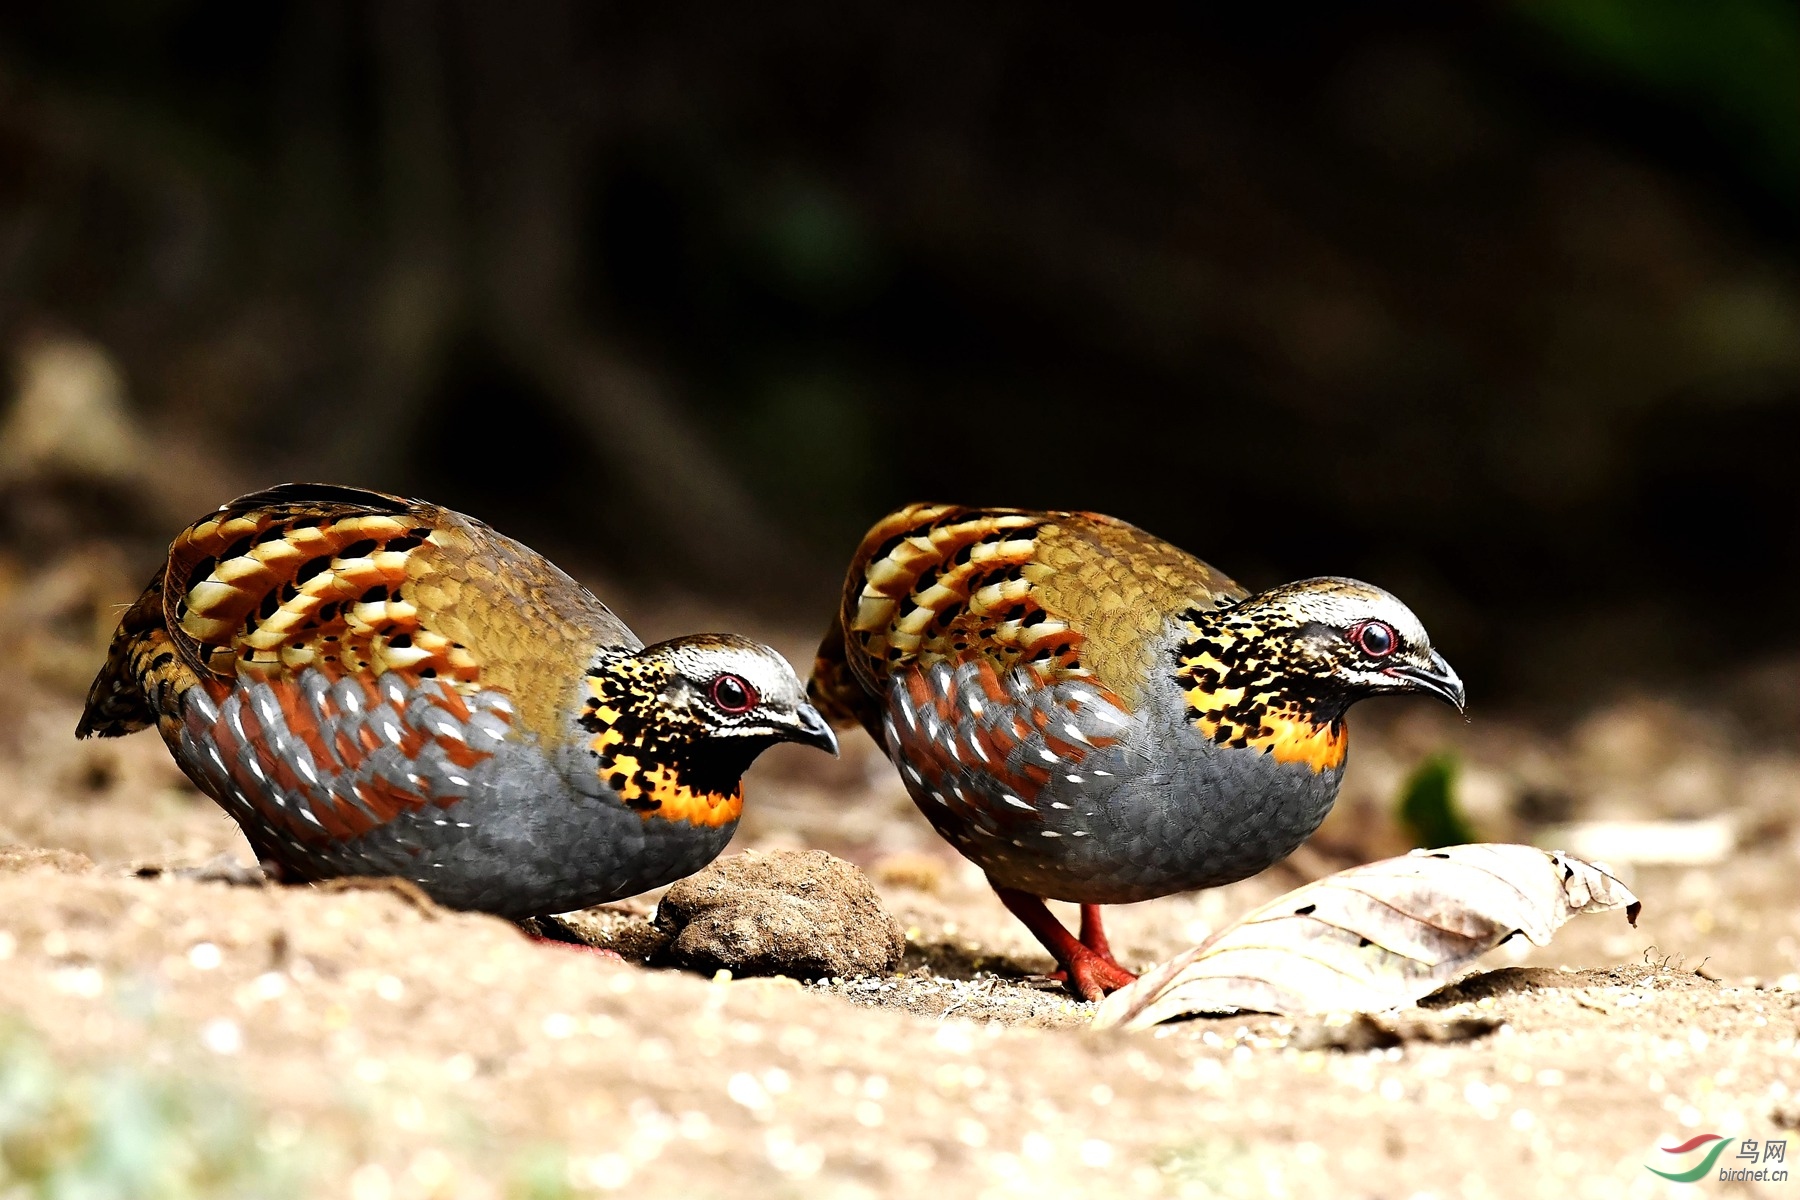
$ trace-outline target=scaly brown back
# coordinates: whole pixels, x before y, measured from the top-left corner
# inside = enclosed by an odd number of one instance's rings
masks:
[[[448,681],[460,691],[495,687],[509,692],[525,726],[548,738],[558,730],[555,715],[566,699],[553,681],[576,679],[599,647],[641,644],[600,601],[537,553],[471,519],[444,508],[377,492],[331,485],[289,484],[238,498],[188,528],[172,543],[167,563],[122,620],[104,668],[93,685],[77,735],[115,736],[177,718],[180,695],[197,682],[292,678],[311,665],[339,675],[379,676],[389,671]]]
[[[915,504],[888,515],[866,534],[848,570],[840,613],[820,648],[808,690],[816,706],[838,725],[858,722],[875,734],[879,717],[875,697],[885,695],[890,675],[907,665],[980,659],[1002,673],[1025,664],[1046,681],[1090,677],[1130,707],[1138,701],[1150,670],[1152,647],[1171,617],[1184,609],[1238,601],[1247,594],[1238,584],[1193,556],[1125,522],[1098,514]]]

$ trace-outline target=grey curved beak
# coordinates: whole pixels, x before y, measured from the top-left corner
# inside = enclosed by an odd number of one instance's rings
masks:
[[[815,747],[828,752],[835,757],[839,755],[839,743],[835,733],[823,717],[811,704],[803,703],[796,710],[796,726],[786,733],[786,740]]]
[[[1412,684],[1413,689],[1432,694],[1455,708],[1459,714],[1465,711],[1466,701],[1463,683],[1441,654],[1433,650],[1427,665],[1404,663],[1385,668],[1384,673]]]

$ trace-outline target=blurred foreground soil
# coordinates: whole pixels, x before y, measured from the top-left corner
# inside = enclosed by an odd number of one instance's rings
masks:
[[[1689,862],[1613,862],[1646,905],[1636,930],[1616,914],[1576,919],[1550,948],[1506,958],[1383,1030],[1258,1016],[1190,1021],[1148,1036],[1087,1033],[1089,1009],[1033,976],[1050,964],[969,867],[937,840],[860,733],[839,761],[772,752],[751,776],[745,820],[732,849],[817,846],[863,865],[907,933],[906,958],[892,977],[854,980],[722,979],[621,964],[527,939],[501,920],[424,908],[394,893],[200,883],[178,871],[249,851],[227,818],[180,777],[154,734],[83,745],[71,733],[112,610],[80,600],[119,573],[101,552],[11,588],[12,639],[0,677],[0,1123],[5,1159],[48,1190],[58,1171],[170,1172],[200,1183],[168,1195],[423,1198],[643,1196],[1636,1196],[1676,1191],[1644,1168],[1652,1147],[1704,1133],[1800,1142],[1800,757],[1789,717],[1800,670],[1788,662],[1716,690],[1704,705],[1672,698],[1626,699],[1575,720],[1525,722],[1477,710],[1467,723],[1420,704],[1359,709],[1350,775],[1334,817],[1290,863],[1234,887],[1110,910],[1114,947],[1137,966],[1169,956],[1244,910],[1315,875],[1407,848],[1391,814],[1405,776],[1426,754],[1454,753],[1464,811],[1487,841],[1607,836],[1605,822],[1675,821],[1675,846],[1613,841],[1628,852]],[[646,637],[733,622],[668,603],[626,615]],[[580,917],[585,928],[628,932],[647,923],[654,896]],[[803,631],[753,629],[804,665],[811,651]]]

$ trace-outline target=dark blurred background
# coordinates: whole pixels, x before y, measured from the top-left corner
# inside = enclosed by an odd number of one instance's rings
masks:
[[[1800,6],[1785,0],[1539,0],[1535,3],[1181,6],[428,3],[20,2],[0,10],[0,335],[16,376],[0,440],[0,597],[104,630],[176,527],[231,494],[289,478],[328,479],[423,495],[477,515],[632,595],[684,595],[760,622],[822,628],[858,534],[887,507],[912,498],[1106,510],[1166,536],[1256,587],[1307,574],[1353,573],[1411,601],[1479,697],[1549,705],[1584,702],[1623,686],[1698,685],[1793,654],[1800,566],[1795,479],[1800,448]]]

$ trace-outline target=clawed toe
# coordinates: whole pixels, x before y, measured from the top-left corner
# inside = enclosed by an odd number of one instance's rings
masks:
[[[1084,1000],[1099,1001],[1108,993],[1124,987],[1135,981],[1137,976],[1117,964],[1090,951],[1086,954],[1072,955],[1070,964],[1063,970],[1055,973],[1051,978],[1061,979],[1071,993]]]

